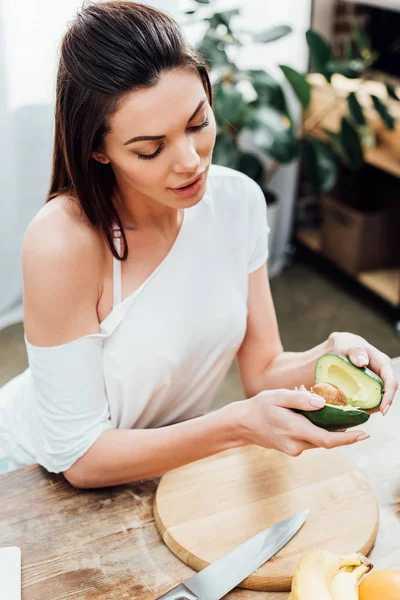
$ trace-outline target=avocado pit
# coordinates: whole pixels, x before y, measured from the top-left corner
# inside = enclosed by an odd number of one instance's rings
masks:
[[[326,403],[336,406],[347,406],[347,401],[346,396],[340,388],[334,384],[321,382],[314,385],[311,389],[312,392],[317,394],[321,396],[325,399]]]

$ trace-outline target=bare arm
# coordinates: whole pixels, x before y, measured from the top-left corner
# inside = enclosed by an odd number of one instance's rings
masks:
[[[240,445],[243,437],[240,433],[240,428],[231,405],[187,421],[156,429],[120,430],[111,430],[103,433],[85,455],[76,462],[64,475],[72,485],[81,488],[89,488],[107,486],[131,482],[162,475],[166,472],[191,462]]]
[[[309,388],[313,383],[315,364],[320,355],[330,351],[330,341],[328,340],[309,350],[302,352],[284,352],[280,337],[276,315],[268,279],[267,269],[262,267],[250,275],[249,288],[247,333],[237,356],[238,367],[246,396],[251,397],[263,390],[270,389],[286,388],[291,389],[302,384]]]

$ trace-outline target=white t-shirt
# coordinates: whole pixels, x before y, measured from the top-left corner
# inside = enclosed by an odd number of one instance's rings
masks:
[[[7,458],[11,468],[36,462],[55,473],[65,471],[81,457],[104,431],[111,428],[153,428],[184,420],[207,412],[218,388],[234,358],[246,332],[248,287],[249,274],[266,263],[268,253],[266,204],[263,192],[256,182],[240,172],[222,166],[210,165],[205,194],[198,204],[185,210],[182,225],[174,244],[165,258],[141,286],[113,309],[100,325],[99,332],[56,347],[36,347],[25,339],[30,367],[0,389],[0,459]]]

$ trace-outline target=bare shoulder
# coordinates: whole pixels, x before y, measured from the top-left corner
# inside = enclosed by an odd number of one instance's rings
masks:
[[[82,260],[82,252],[91,251],[89,255],[93,263],[100,258],[102,247],[103,247],[99,233],[87,223],[81,215],[76,203],[66,196],[60,196],[45,204],[31,222],[26,231],[23,242],[22,250],[25,257],[48,258],[69,263],[74,262],[79,255]]]
[[[23,240],[22,249],[22,261],[24,285],[24,322],[28,340],[39,345],[55,345],[94,331],[98,326],[96,322],[96,307],[100,291],[105,258],[105,245],[101,236],[81,215],[77,204],[66,196],[59,196],[48,203],[40,210],[28,227]]]

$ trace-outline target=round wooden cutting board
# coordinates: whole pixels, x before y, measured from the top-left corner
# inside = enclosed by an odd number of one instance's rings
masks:
[[[155,522],[162,539],[174,554],[193,569],[199,571],[256,533],[278,521],[306,508],[312,508],[307,521],[295,536],[275,556],[239,585],[248,589],[268,591],[290,591],[292,576],[302,554],[317,547],[326,549],[339,554],[360,551],[367,555],[374,543],[378,527],[378,507],[376,499],[363,476],[353,467],[330,451],[319,449],[308,451],[295,458],[276,451],[254,446],[229,450],[169,472],[162,477],[157,490],[154,503]]]

